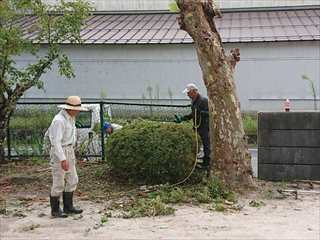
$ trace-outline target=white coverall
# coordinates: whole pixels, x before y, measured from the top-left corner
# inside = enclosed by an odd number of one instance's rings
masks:
[[[54,118],[46,134],[48,134],[50,141],[51,145],[50,154],[50,164],[52,168],[52,180],[51,196],[56,197],[61,196],[62,192],[72,192],[76,189],[78,182],[78,176],[76,170],[76,160],[74,151],[74,147],[76,142],[76,134],[75,119],[70,116],[65,110],[61,110]],[[61,166],[61,161],[66,160],[69,162],[69,171],[64,171]]]

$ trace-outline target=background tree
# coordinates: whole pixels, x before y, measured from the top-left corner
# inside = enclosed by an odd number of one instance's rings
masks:
[[[8,127],[10,117],[14,111],[18,100],[26,91],[32,87],[43,88],[43,82],[40,78],[51,68],[54,63],[58,64],[60,74],[70,78],[74,76],[71,64],[67,57],[60,48],[60,44],[64,42],[73,43],[81,43],[80,32],[82,24],[89,14],[90,8],[89,4],[83,0],[76,0],[72,2],[67,2],[62,0],[55,6],[45,4],[40,0],[1,0],[0,3],[0,161],[4,161],[4,150],[6,139],[6,130]],[[34,55],[35,61],[23,68],[19,67],[13,59],[23,53],[28,53]],[[22,24],[24,18],[31,23],[26,29]],[[39,54],[40,45],[45,45],[45,53]],[[32,40],[24,37],[26,35],[33,36]]]
[[[236,92],[234,77],[236,63],[240,60],[240,54],[239,49],[232,49],[230,55],[226,55],[221,39],[215,24],[214,17],[221,17],[220,11],[216,8],[212,0],[176,0],[177,7],[180,12],[179,22],[181,29],[187,31],[194,41],[199,63],[202,70],[204,84],[206,85],[209,101],[210,123],[210,130],[211,144],[214,173],[221,180],[230,187],[234,188],[240,185],[252,185],[250,156],[244,131],[239,101]],[[174,8],[174,4],[170,7]]]
[[[302,77],[302,79],[307,81],[309,82],[309,86],[313,97],[314,109],[316,112],[317,110],[317,97],[316,88],[314,82],[310,77],[305,74],[303,74]]]

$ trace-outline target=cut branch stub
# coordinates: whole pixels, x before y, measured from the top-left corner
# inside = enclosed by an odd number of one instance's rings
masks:
[[[220,9],[217,7],[213,1],[214,0],[204,0],[202,4],[204,11],[207,15],[208,16],[212,17],[212,18],[216,17],[221,18],[222,16]]]
[[[239,48],[234,48],[236,49],[233,49],[229,52],[232,53],[228,56],[229,62],[233,68],[237,65],[235,64],[240,61],[240,52]]]

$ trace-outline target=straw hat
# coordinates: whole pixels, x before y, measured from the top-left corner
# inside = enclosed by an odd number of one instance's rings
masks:
[[[81,107],[81,100],[79,96],[70,96],[66,99],[65,104],[61,105],[58,106],[58,108],[66,109],[70,110],[87,111],[88,111],[88,109],[84,107]]]

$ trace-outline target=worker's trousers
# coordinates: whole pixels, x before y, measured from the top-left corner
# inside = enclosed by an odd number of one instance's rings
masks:
[[[64,153],[65,153],[66,159],[69,163],[69,167],[68,171],[64,171],[61,166],[61,163],[51,151],[50,154],[51,161],[50,162],[52,170],[52,179],[51,196],[55,197],[60,196],[61,196],[62,192],[71,192],[75,191],[78,183],[78,177],[76,169],[76,160],[74,150],[72,145],[63,147]]]
[[[210,146],[209,129],[207,128],[198,128],[197,131],[201,138],[203,146],[204,151],[203,164],[203,165],[208,166],[210,162]]]

